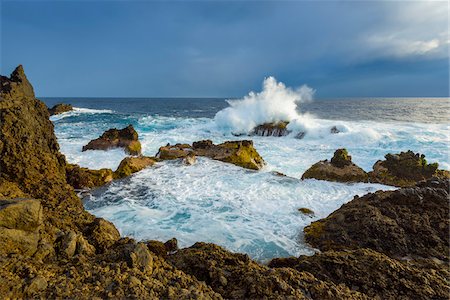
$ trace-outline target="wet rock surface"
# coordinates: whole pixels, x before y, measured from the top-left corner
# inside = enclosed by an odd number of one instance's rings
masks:
[[[419,187],[407,188],[393,191],[370,193],[362,197],[357,197],[334,212],[326,218],[315,222],[305,228],[305,239],[313,246],[322,250],[343,249],[370,248],[396,258],[436,258],[445,261],[449,260],[449,201],[449,180],[432,179],[425,183],[421,183]]]
[[[82,151],[93,150],[106,150],[114,148],[124,148],[125,152],[131,155],[141,155],[141,145],[138,139],[138,134],[132,125],[130,125],[120,130],[115,128],[107,130],[98,138],[90,141],[87,145],[83,146]]]
[[[331,181],[342,182],[368,182],[368,175],[363,169],[359,167],[351,161],[351,157],[348,153],[346,149],[339,149],[335,151],[334,155],[330,161],[326,160],[318,162],[312,166],[302,175],[302,179],[314,179]]]
[[[186,144],[167,145],[160,148],[156,156],[158,159],[165,160],[184,158],[194,155],[208,157],[212,159],[234,164],[241,167],[249,169],[258,170],[262,168],[265,163],[263,159],[255,149],[252,141],[242,140],[244,141],[229,141],[216,145],[209,140],[194,142],[192,145]]]
[[[434,163],[428,164],[423,154],[415,153],[411,151],[403,152],[397,154],[388,154],[385,156],[385,160],[376,162],[373,167],[373,171],[369,172],[370,181],[394,186],[403,187],[413,186],[420,181],[428,179],[432,177],[450,178],[448,171],[438,170],[438,164]]]
[[[288,122],[276,122],[272,123],[267,123],[259,125],[254,128],[250,134],[250,135],[265,136],[272,136],[279,137],[288,135],[291,132],[287,129],[287,125],[290,123]]]
[[[73,110],[73,106],[69,104],[60,103],[53,106],[53,107],[48,109],[50,116],[60,114],[65,112],[72,111]]]
[[[155,158],[143,156],[140,156],[136,157],[127,157],[122,160],[119,165],[117,169],[114,173],[114,178],[118,179],[119,178],[123,178],[129,176],[134,173],[138,172],[146,168],[155,164],[156,162]]]

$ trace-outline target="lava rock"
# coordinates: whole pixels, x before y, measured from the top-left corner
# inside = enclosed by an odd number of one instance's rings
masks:
[[[108,150],[114,148],[124,148],[125,152],[132,155],[141,155],[141,145],[138,139],[138,134],[132,125],[130,125],[125,128],[119,130],[115,128],[107,130],[98,138],[90,141],[87,145],[83,146],[82,151],[93,150]]]

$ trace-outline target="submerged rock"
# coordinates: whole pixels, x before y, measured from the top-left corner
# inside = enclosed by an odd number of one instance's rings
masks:
[[[332,157],[331,161],[326,160],[318,162],[312,166],[302,175],[302,179],[314,179],[331,181],[342,182],[368,182],[368,175],[363,169],[359,167],[351,161],[351,157],[348,153],[346,149],[339,149],[335,151],[333,158]]]
[[[76,189],[89,189],[101,186],[113,180],[113,173],[111,169],[106,168],[98,170],[92,170],[87,168],[83,168],[77,165],[73,164],[67,164],[66,169],[66,173],[67,183],[74,187]]]
[[[314,222],[305,228],[305,240],[313,246],[322,250],[366,248],[370,248],[396,258],[411,257],[437,258],[444,261],[449,261],[449,239],[450,221],[448,217],[450,212],[449,203],[449,180],[441,180],[437,185],[434,179],[413,188],[404,188],[393,191],[379,191],[375,193],[370,193],[362,197],[357,197],[334,212],[324,219]]]
[[[384,161],[378,160],[373,167],[373,171],[369,172],[370,181],[393,186],[404,187],[413,186],[417,183],[435,176],[445,178],[450,178],[448,171],[442,170],[438,170],[438,163],[434,163],[428,164],[423,154],[415,153],[411,151],[403,152],[397,154],[387,154]]]
[[[208,157],[212,159],[230,163],[249,169],[258,170],[264,166],[265,162],[253,146],[253,142],[248,140],[238,141],[230,141],[215,145],[209,140],[202,141],[194,142],[192,146],[187,144],[166,145],[166,146],[160,148],[156,156],[158,158],[164,160],[176,159],[181,158],[185,158],[192,155]]]
[[[156,161],[154,158],[150,157],[143,156],[140,156],[136,157],[127,157],[122,160],[119,165],[117,169],[114,173],[114,177],[115,179],[122,178],[129,176],[134,173],[138,172],[150,166],[154,165]]]
[[[287,128],[287,124],[288,126],[289,122],[281,121],[279,122],[275,122],[262,124],[257,126],[251,131],[250,135],[265,136],[274,136],[279,137],[288,135],[290,132]]]
[[[65,112],[72,111],[73,110],[73,106],[69,104],[60,103],[53,106],[53,107],[48,109],[50,116],[60,114]]]
[[[278,258],[271,261],[268,266],[277,268],[288,267],[303,272],[309,272],[321,280],[330,281],[337,285],[344,284],[354,290],[366,295],[371,299],[446,299],[449,287],[447,279],[449,272],[445,264],[435,264],[434,268],[425,268],[417,267],[407,262],[402,262],[391,258],[381,253],[368,249],[359,249],[350,251],[329,251],[309,256],[305,256],[286,258]]]
[[[302,207],[304,208],[299,208],[298,211],[303,214],[306,215],[310,216],[314,216],[314,211],[308,208],[306,208]]]
[[[106,131],[98,138],[90,141],[87,145],[83,146],[82,151],[93,150],[108,150],[114,148],[124,148],[125,152],[131,155],[141,155],[141,145],[138,139],[138,134],[132,125],[130,125],[125,128],[119,130],[115,128]]]

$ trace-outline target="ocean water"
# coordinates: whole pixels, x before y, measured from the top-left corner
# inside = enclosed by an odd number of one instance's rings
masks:
[[[450,169],[449,149],[450,141],[449,121],[450,103],[448,98],[388,98],[315,100],[307,103],[296,100],[295,112],[290,111],[293,134],[283,137],[253,137],[232,135],[257,120],[283,116],[291,102],[282,104],[261,101],[263,93],[229,103],[222,99],[195,99],[57,98],[42,98],[49,107],[59,102],[71,103],[76,107],[74,111],[51,117],[60,146],[68,161],[89,168],[116,168],[125,155],[121,149],[81,152],[81,147],[111,127],[122,128],[131,123],[138,132],[145,155],[154,156],[160,147],[169,143],[191,143],[198,140],[210,139],[217,143],[228,140],[251,139],[267,164],[264,169],[257,171],[246,170],[232,165],[200,157],[194,166],[186,166],[176,161],[163,162],[129,177],[93,191],[83,199],[86,208],[92,213],[112,221],[122,234],[138,239],[155,239],[164,241],[176,236],[181,247],[189,246],[198,241],[213,242],[233,251],[248,253],[253,258],[262,261],[275,257],[308,254],[315,252],[303,242],[302,229],[313,221],[325,217],[355,196],[378,190],[390,190],[394,188],[376,184],[347,184],[299,179],[305,170],[317,161],[330,158],[337,148],[346,147],[355,163],[369,172],[375,162],[388,153],[411,150],[425,154],[429,162],[439,162],[441,168]],[[312,217],[303,215],[297,211],[302,207],[311,208],[316,214]],[[303,139],[293,138],[297,131],[307,132]],[[331,134],[328,130],[335,125],[341,133]],[[275,176],[273,171],[283,172],[287,177]],[[286,96],[278,94],[273,99]]]

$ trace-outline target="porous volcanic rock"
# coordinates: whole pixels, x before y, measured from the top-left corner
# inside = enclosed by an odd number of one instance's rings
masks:
[[[370,248],[396,258],[412,257],[417,258],[436,258],[447,261],[449,260],[449,200],[449,181],[441,179],[430,179],[429,181],[412,188],[404,188],[393,191],[380,191],[368,194],[362,197],[355,196],[353,200],[343,206],[324,219],[314,222],[304,229],[306,241],[313,246],[322,250],[343,249]]]
[[[107,130],[98,138],[90,141],[87,145],[83,146],[82,151],[93,150],[106,150],[114,148],[124,148],[125,152],[131,155],[141,155],[141,145],[138,139],[138,134],[132,125],[130,125],[120,130],[115,128]]]
[[[245,254],[232,253],[214,244],[196,243],[192,247],[179,250],[174,254],[168,256],[168,261],[177,268],[203,281],[226,299],[369,299],[358,292],[352,291],[347,287],[319,280],[308,272],[300,272],[288,268],[272,269],[254,262]]]
[[[43,209],[39,200],[33,199],[17,199],[15,200],[0,200],[0,255],[7,255],[15,253],[29,255],[33,255],[37,250],[38,244],[40,239],[39,228],[43,221]]]
[[[252,141],[245,140],[241,141],[229,141],[216,145],[210,140],[204,140],[202,141],[194,142],[192,145],[186,144],[167,145],[160,148],[156,156],[157,158],[162,160],[184,158],[191,155],[202,156],[208,157],[212,159],[230,163],[248,169],[258,170],[262,168],[265,163],[263,159],[255,149]]]
[[[118,179],[119,178],[123,178],[129,176],[134,173],[138,172],[150,166],[154,165],[156,161],[155,158],[144,156],[140,156],[136,157],[127,157],[122,160],[119,165],[117,169],[114,173],[114,178]]]
[[[431,268],[417,267],[405,261],[404,262],[393,259],[381,253],[368,249],[358,249],[349,251],[328,251],[310,256],[305,256],[286,258],[278,258],[271,261],[268,266],[277,268],[284,267],[289,267],[301,272],[309,272],[321,280],[330,281],[337,285],[343,284],[366,295],[371,299],[444,299],[448,298],[449,286],[448,277],[450,272],[445,264],[429,262],[435,265]]]
[[[275,122],[262,124],[257,126],[251,131],[250,135],[265,136],[272,136],[279,137],[288,135],[290,132],[287,128],[288,122],[280,121],[282,122]]]
[[[428,164],[423,154],[415,153],[411,151],[403,152],[397,154],[387,154],[384,161],[378,160],[373,167],[373,171],[369,172],[370,181],[373,182],[401,187],[408,187],[413,186],[417,183],[435,176],[443,178],[450,178],[448,171],[442,170],[438,170],[438,163],[434,163]]]
[[[54,115],[60,114],[66,112],[71,111],[73,110],[73,106],[69,104],[61,103],[54,105],[53,107],[48,109],[49,112],[51,116]]]
[[[302,176],[302,179],[314,179],[331,181],[342,182],[368,182],[368,175],[366,172],[351,161],[351,157],[348,153],[346,149],[339,149],[335,151],[333,158],[332,157],[331,161],[325,160],[319,162],[310,167]]]

